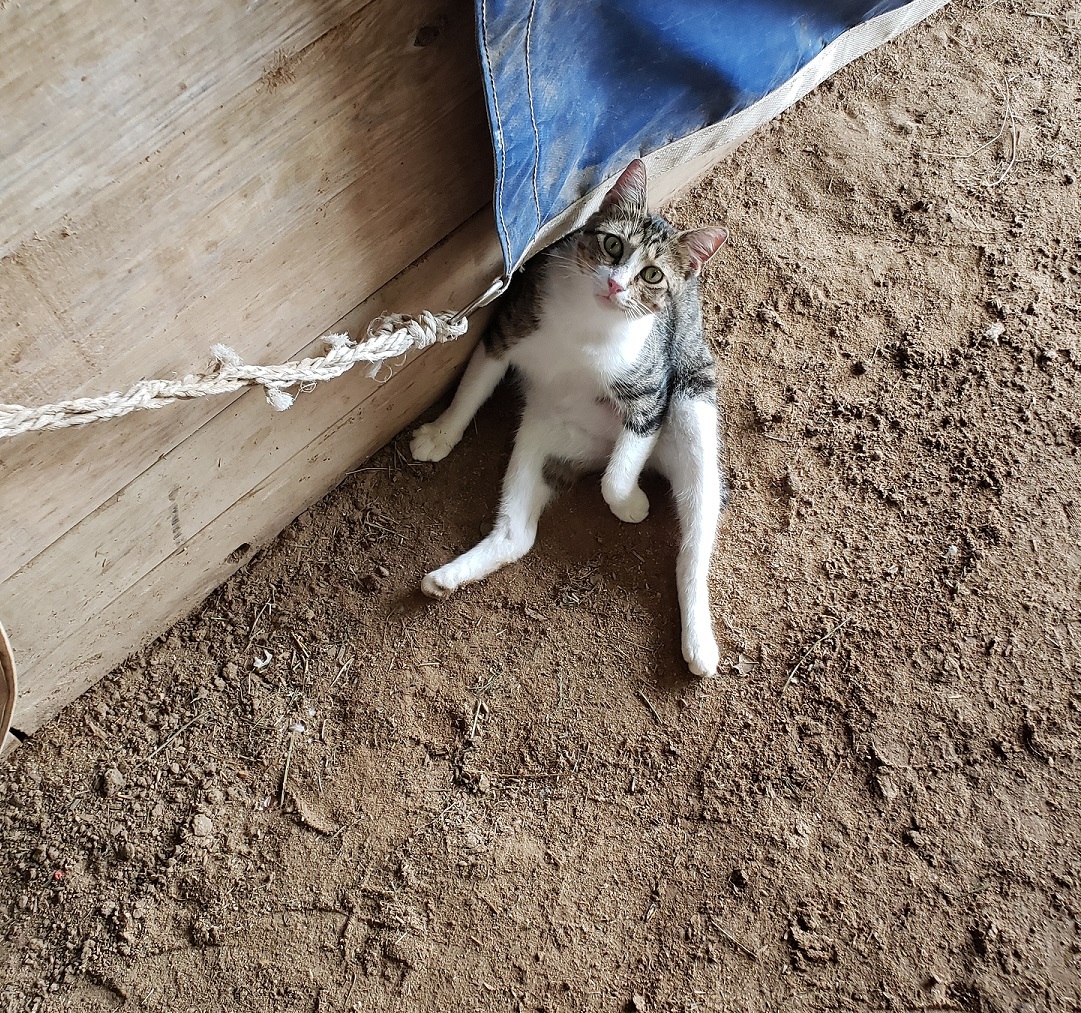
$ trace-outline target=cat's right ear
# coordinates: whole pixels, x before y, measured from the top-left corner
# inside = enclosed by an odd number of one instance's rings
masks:
[[[697,275],[705,264],[727,240],[729,235],[728,230],[721,226],[712,226],[679,233],[678,240],[687,252],[691,273]]]
[[[641,159],[635,159],[625,169],[601,202],[600,209],[604,210],[617,205],[633,212],[645,213],[647,179],[645,165]]]

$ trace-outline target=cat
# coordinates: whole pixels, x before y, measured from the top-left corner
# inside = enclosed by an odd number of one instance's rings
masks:
[[[625,169],[584,226],[537,254],[514,276],[485,335],[472,356],[449,408],[437,419],[416,429],[409,448],[417,461],[441,461],[460,440],[468,424],[510,368],[518,375],[524,395],[524,410],[504,482],[498,517],[492,530],[476,547],[423,577],[422,591],[438,599],[524,556],[534,544],[539,517],[550,500],[583,473],[604,468],[601,487],[604,500],[619,519],[632,524],[646,519],[650,504],[638,481],[647,464],[659,470],[671,483],[683,536],[676,567],[684,659],[695,676],[716,675],[720,655],[712,627],[707,575],[720,513],[727,503],[727,484],[719,460],[721,446],[715,365],[703,336],[697,278],[702,268],[728,237],[720,225],[681,232],[646,209],[646,166],[637,158]]]

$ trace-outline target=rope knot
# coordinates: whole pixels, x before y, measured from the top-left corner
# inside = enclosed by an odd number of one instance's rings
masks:
[[[377,380],[379,371],[386,360],[399,357],[414,348],[421,350],[435,343],[454,339],[465,333],[468,327],[468,320],[446,311],[437,314],[423,310],[419,315],[384,313],[370,323],[367,330],[367,339],[362,345],[370,352],[378,351],[378,357],[374,356],[367,361],[373,362],[367,376]]]

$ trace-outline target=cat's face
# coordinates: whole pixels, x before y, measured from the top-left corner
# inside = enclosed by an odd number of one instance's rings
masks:
[[[583,228],[577,247],[577,258],[580,268],[591,276],[595,298],[605,305],[634,318],[658,312],[670,298],[682,288],[690,274],[687,263],[675,238],[676,232],[663,219],[654,215],[629,213],[618,206],[600,212]]]
[[[594,298],[605,306],[634,318],[659,312],[668,300],[674,298],[727,238],[727,231],[718,226],[680,233],[661,217],[648,211],[646,204],[646,178],[644,164],[636,159],[622,175],[594,214],[579,233],[575,251],[576,262],[580,270],[592,278]]]

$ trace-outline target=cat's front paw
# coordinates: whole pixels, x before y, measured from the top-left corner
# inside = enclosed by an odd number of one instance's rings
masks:
[[[452,583],[443,575],[442,570],[436,570],[425,575],[421,583],[421,590],[428,597],[438,599],[447,598],[457,589],[457,585]]]
[[[416,429],[410,443],[410,452],[415,461],[438,462],[447,456],[460,439],[439,426],[438,422],[423,424]]]
[[[692,674],[701,677],[712,677],[716,675],[719,664],[719,649],[711,631],[697,633],[685,632],[683,638],[683,655]]]
[[[627,523],[639,523],[647,518],[649,511],[649,501],[647,496],[639,487],[635,487],[628,495],[622,498],[605,496],[606,501],[617,518]]]

